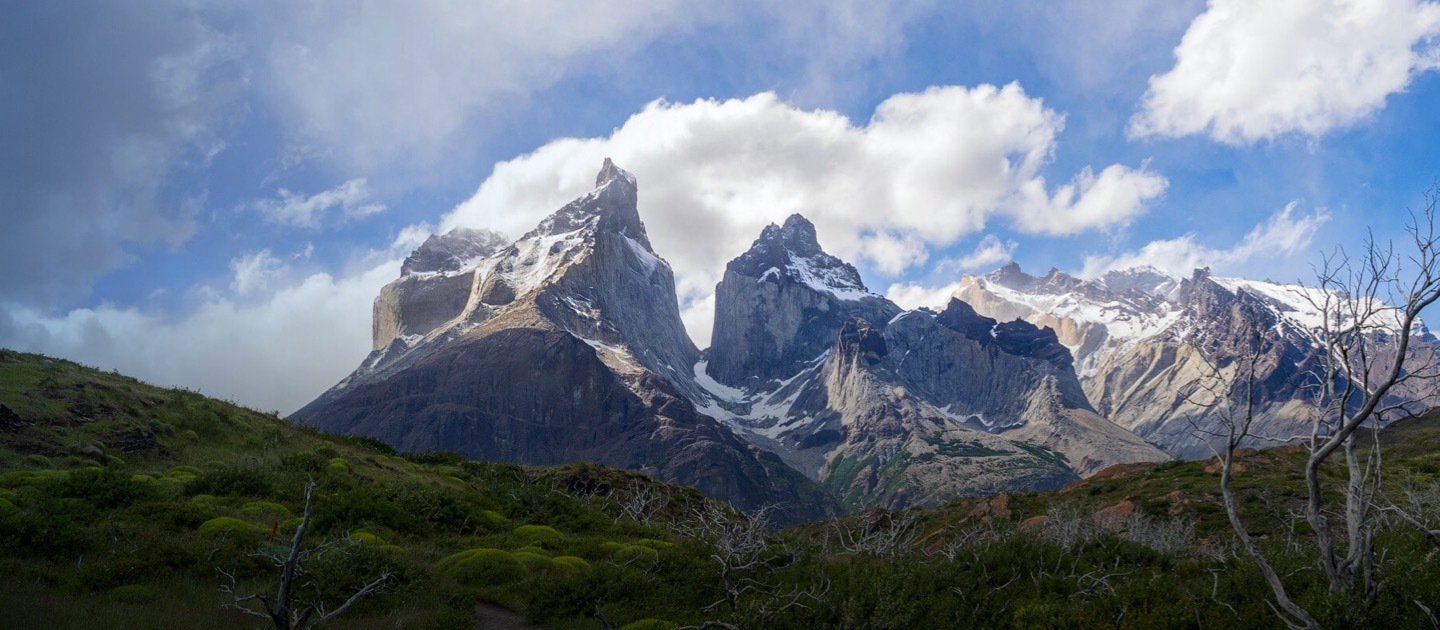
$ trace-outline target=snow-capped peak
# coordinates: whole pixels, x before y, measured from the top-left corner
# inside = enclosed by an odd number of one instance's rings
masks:
[[[857,270],[851,265],[823,251],[818,242],[814,225],[800,214],[793,214],[780,226],[769,224],[748,251],[727,265],[729,270],[763,281],[784,277],[824,293],[828,293],[841,300],[855,300],[875,296],[864,285]]]

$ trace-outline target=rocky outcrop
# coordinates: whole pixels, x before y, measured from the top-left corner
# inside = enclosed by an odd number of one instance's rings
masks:
[[[1165,455],[1128,431],[1101,418],[1088,403],[1073,368],[1072,355],[1053,330],[1018,320],[1003,322],[981,315],[963,301],[953,299],[942,312],[904,312],[879,296],[856,292],[838,300],[836,287],[863,287],[853,269],[837,260],[825,261],[837,282],[803,281],[818,275],[787,272],[796,259],[818,260],[823,256],[809,222],[792,216],[783,227],[768,226],[751,250],[731,262],[717,291],[715,337],[695,375],[707,392],[696,404],[729,424],[737,433],[826,485],[850,508],[936,504],[954,496],[1056,487],[1111,464],[1166,459]],[[812,338],[821,331],[829,336],[824,343]],[[774,322],[799,322],[792,328]]]
[[[718,382],[733,386],[756,385],[767,380],[788,378],[830,346],[843,323],[852,316],[883,323],[902,311],[898,306],[866,289],[856,268],[821,250],[813,224],[799,214],[790,216],[782,226],[768,225],[749,250],[729,263],[722,281],[717,285],[715,318],[706,372]]]
[[[482,229],[457,228],[443,235],[432,235],[403,261],[401,277],[382,288],[380,295],[374,301],[372,351],[379,351],[388,347],[398,339],[413,342],[460,316],[469,299],[473,277],[467,271],[480,260],[509,244],[509,239],[499,232]]]
[[[1177,456],[1193,460],[1213,455],[1207,440],[1223,425],[1224,406],[1203,405],[1192,395],[1197,385],[1234,372],[1237,358],[1255,353],[1255,432],[1268,443],[1304,434],[1318,360],[1315,331],[1318,319],[1302,288],[1263,281],[1213,277],[1208,269],[1198,269],[1190,277],[1176,277],[1148,268],[1113,271],[1095,280],[1080,280],[1052,271],[1045,279],[1027,275],[1012,263],[989,275],[965,277],[954,296],[974,304],[979,312],[995,317],[1018,317],[1062,332],[1057,338],[1074,352],[1079,376],[1087,397],[1100,414]],[[1433,337],[1422,331],[1420,344],[1433,344]]]
[[[459,272],[472,267],[480,260],[510,243],[510,239],[502,233],[490,229],[458,227],[442,235],[431,235],[402,262],[401,277],[418,274]]]
[[[299,421],[333,431],[374,436],[405,450],[453,450],[473,458],[548,465],[583,460],[646,471],[666,480],[691,485],[745,509],[780,503],[787,521],[809,520],[835,513],[835,504],[823,490],[774,456],[745,444],[712,418],[698,412],[685,393],[696,386],[689,369],[700,357],[680,322],[670,266],[654,254],[638,213],[635,178],[606,160],[592,192],[558,210],[528,234],[460,271],[415,271],[436,266],[417,249],[413,270],[386,295],[390,343],[376,349],[357,371],[294,415]],[[406,278],[463,278],[464,283],[421,285],[455,291],[429,294],[411,290]],[[454,299],[463,286],[464,300]]]

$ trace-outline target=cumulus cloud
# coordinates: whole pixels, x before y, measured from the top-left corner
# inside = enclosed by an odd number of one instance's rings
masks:
[[[1138,113],[1131,120],[1129,132],[1136,137],[1175,137],[1202,134],[1229,144],[1245,144],[1293,132],[1316,137],[1338,127],[1354,124],[1382,108],[1388,95],[1403,91],[1417,74],[1440,67],[1440,4],[1421,0],[1279,0],[1263,2],[1244,0],[1211,0],[1207,11],[1194,20],[1175,51],[1175,66],[1166,73],[1152,77]]]
[[[318,227],[332,210],[337,210],[342,220],[357,219],[385,211],[386,205],[373,201],[365,178],[354,178],[332,189],[307,196],[282,188],[278,189],[276,199],[265,199],[254,202],[251,207],[272,222],[291,226],[312,228]]]
[[[931,247],[948,245],[998,219],[1028,233],[1069,234],[1124,225],[1137,216],[1166,188],[1167,179],[1146,169],[1110,164],[1096,177],[1088,168],[1052,191],[1042,174],[1055,150],[1065,119],[1015,84],[1005,86],[935,87],[920,93],[895,95],[881,103],[867,124],[859,125],[833,111],[798,109],[767,93],[741,99],[649,104],[606,138],[558,139],[529,154],[499,164],[474,195],[442,219],[442,231],[461,225],[488,227],[512,234],[522,234],[548,213],[587,191],[603,158],[610,157],[637,176],[640,186],[640,212],[658,252],[674,265],[683,310],[710,297],[725,262],[744,251],[765,225],[799,211],[816,223],[822,245],[835,254],[893,274],[926,261]],[[705,346],[710,326],[698,315],[688,320],[691,335]]]
[[[1240,242],[1228,248],[1214,248],[1198,243],[1193,232],[1174,239],[1152,241],[1136,251],[1111,256],[1107,255],[1086,256],[1080,276],[1096,277],[1108,271],[1148,265],[1176,274],[1187,274],[1199,267],[1231,267],[1257,259],[1281,259],[1295,254],[1307,248],[1319,228],[1331,218],[1327,212],[1319,210],[1307,215],[1298,215],[1295,211],[1297,202],[1291,202],[1264,222],[1250,230]]]
[[[288,413],[308,402],[354,369],[369,351],[371,303],[382,286],[399,275],[399,258],[376,259],[345,278],[319,272],[253,300],[238,301],[238,295],[257,288],[243,283],[255,281],[254,263],[258,261],[262,278],[273,259],[263,251],[244,259],[235,272],[235,297],[209,292],[194,310],[178,318],[135,307],[104,306],[73,310],[61,315],[48,315],[26,308],[0,309],[0,346],[63,357],[128,374],[162,386],[184,386],[259,408]]]

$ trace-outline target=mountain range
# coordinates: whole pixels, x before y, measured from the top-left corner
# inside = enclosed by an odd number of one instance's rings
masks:
[[[1151,269],[1135,269],[1085,281],[1054,270],[1044,278],[1027,275],[1012,263],[989,275],[967,277],[943,307],[908,310],[867,289],[855,267],[822,250],[813,224],[798,214],[764,229],[749,249],[728,263],[716,291],[712,344],[701,352],[681,325],[672,269],[652,248],[639,214],[637,180],[606,159],[593,191],[562,207],[516,241],[489,230],[459,229],[429,238],[404,261],[400,278],[383,288],[375,302],[372,352],[353,373],[293,415],[298,421],[331,431],[372,436],[407,451],[449,450],[474,458],[544,465],[582,460],[644,471],[665,480],[690,485],[744,509],[780,504],[788,521],[814,520],[844,510],[938,504],[954,497],[1059,487],[1113,465],[1209,456],[1202,430],[1214,422],[1209,409],[1187,403],[1187,387],[1250,330],[1270,331],[1261,396],[1265,430],[1283,434],[1305,423],[1299,380],[1312,365],[1313,321],[1283,284],[1211,277],[1206,269],[1182,279]]]

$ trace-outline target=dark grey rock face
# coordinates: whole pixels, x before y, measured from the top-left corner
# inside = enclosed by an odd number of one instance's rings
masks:
[[[716,310],[707,372],[714,380],[731,385],[757,384],[772,379],[784,379],[792,376],[831,345],[844,322],[854,316],[882,324],[901,312],[900,308],[888,300],[868,292],[854,267],[823,251],[817,241],[814,225],[800,215],[791,215],[782,226],[768,225],[749,250],[729,263],[716,292]]]
[[[811,520],[835,513],[836,504],[823,489],[770,454],[748,446],[711,417],[699,413],[684,393],[695,386],[691,370],[700,355],[683,331],[670,266],[654,254],[635,205],[638,197],[634,178],[607,160],[592,192],[556,211],[534,230],[462,272],[430,276],[418,271],[387,288],[386,309],[377,308],[377,332],[383,315],[394,313],[391,342],[375,350],[358,371],[294,415],[302,422],[334,431],[374,436],[406,450],[454,450],[471,457],[541,465],[583,460],[646,471],[666,480],[690,485],[746,509],[780,503],[787,521]],[[416,279],[455,278],[452,284],[410,286]]]

